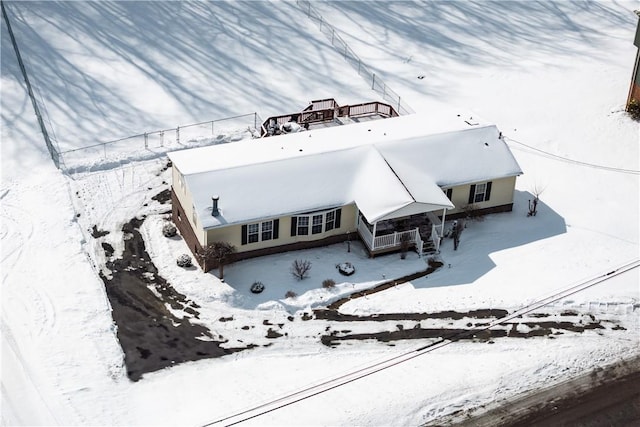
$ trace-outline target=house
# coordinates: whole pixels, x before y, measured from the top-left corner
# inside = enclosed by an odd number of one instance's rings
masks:
[[[281,252],[325,245],[360,238],[372,256],[399,249],[404,244],[410,244],[421,254],[428,250],[437,251],[444,231],[444,220],[472,212],[476,214],[511,211],[516,178],[522,171],[495,125],[482,123],[476,119],[456,114],[425,116],[415,114],[237,142],[168,153],[172,164],[172,188],[173,220],[195,255],[203,246],[216,241],[226,241],[236,246],[235,260]],[[206,264],[205,270],[216,267]]]
[[[633,104],[640,105],[640,10],[634,11],[638,18],[638,22],[636,28],[634,43],[636,47],[636,54],[629,91],[626,106],[626,110],[629,111]]]

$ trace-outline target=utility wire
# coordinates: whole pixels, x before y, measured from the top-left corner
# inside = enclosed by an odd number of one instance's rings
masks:
[[[505,136],[505,141],[514,143],[541,154],[546,157],[572,164],[610,171],[614,172],[630,174],[640,175],[640,171],[638,170],[618,168],[584,162],[557,155],[534,147],[521,142],[509,137]]]
[[[309,398],[337,388],[373,374],[408,361],[451,344],[459,340],[485,331],[557,301],[596,285],[640,266],[640,259],[636,258],[612,270],[598,275],[589,279],[583,280],[576,284],[526,305],[505,317],[496,320],[481,328],[469,330],[437,341],[433,343],[348,373],[309,387],[296,391],[284,396],[205,424],[201,427],[217,425],[232,426],[266,414]]]

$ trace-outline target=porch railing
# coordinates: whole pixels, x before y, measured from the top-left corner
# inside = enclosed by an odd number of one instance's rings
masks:
[[[418,230],[417,228],[412,230],[401,232],[393,232],[395,233],[375,237],[373,246],[373,250],[385,249],[390,248],[396,247],[400,247],[402,242],[406,239],[407,242],[411,244],[416,243],[417,238],[419,238]]]
[[[362,221],[358,225],[358,230],[363,240],[370,251],[374,251],[398,247],[399,248],[404,240],[411,244],[416,244],[420,254],[423,244],[423,242],[420,237],[418,228],[411,230],[400,232],[395,232],[388,234],[374,237],[366,225]]]
[[[442,227],[442,222],[439,217],[432,212],[428,212],[427,217],[432,225],[431,235],[430,238],[435,249],[438,253],[441,240],[443,236]]]
[[[439,248],[441,239],[441,232],[440,227],[438,227],[434,224],[432,224],[431,239],[432,242],[435,249],[436,253],[439,252]]]
[[[366,225],[361,219],[358,223],[358,231],[363,241],[370,251],[372,249],[373,237],[371,232]]]

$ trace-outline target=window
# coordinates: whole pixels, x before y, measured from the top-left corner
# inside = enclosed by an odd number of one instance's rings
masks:
[[[309,217],[307,216],[301,216],[297,217],[297,235],[308,235],[309,233],[308,234]]]
[[[325,231],[329,231],[333,229],[334,229],[335,223],[335,211],[330,211],[325,214]]]
[[[312,221],[312,234],[318,234],[322,232],[323,230],[323,215],[321,214],[319,215],[314,215]]]
[[[469,200],[468,199],[469,204],[477,203],[489,200],[491,191],[492,182],[487,182],[485,183],[475,184],[471,185],[470,189]]]
[[[247,242],[250,243],[254,243],[259,241],[259,228],[260,224],[250,224],[248,225],[247,236]]]
[[[332,230],[340,227],[341,208],[323,212],[316,212],[309,214],[294,216],[292,217],[291,228],[291,236],[301,235],[318,234]],[[309,228],[311,228],[311,233],[309,233]]]
[[[264,241],[273,240],[278,238],[279,219],[264,221],[259,223],[247,224],[242,226],[242,232],[241,241],[242,245]]]
[[[262,222],[261,228],[262,236],[261,240],[263,241],[268,240],[272,240],[273,232],[273,222],[271,221],[265,221],[267,222]]]
[[[475,193],[474,202],[481,202],[485,200],[486,188],[486,183],[482,183],[484,184],[477,184],[476,186]]]

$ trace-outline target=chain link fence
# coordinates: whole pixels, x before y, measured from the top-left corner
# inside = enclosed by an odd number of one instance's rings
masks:
[[[174,128],[148,132],[80,148],[59,152],[60,164],[67,173],[74,173],[105,169],[134,161],[145,160],[160,157],[171,151],[225,143],[259,136],[259,129],[262,122],[258,114],[253,113],[181,126]]]
[[[401,97],[384,83],[382,79],[373,72],[354,52],[341,37],[336,29],[324,20],[324,19],[312,5],[310,1],[304,0],[297,0],[296,2],[299,8],[304,11],[307,16],[318,25],[320,30],[330,41],[335,50],[340,53],[343,57],[358,73],[362,77],[371,84],[371,89],[380,94],[384,100],[394,107],[400,115],[412,114],[416,112],[402,101]]]

